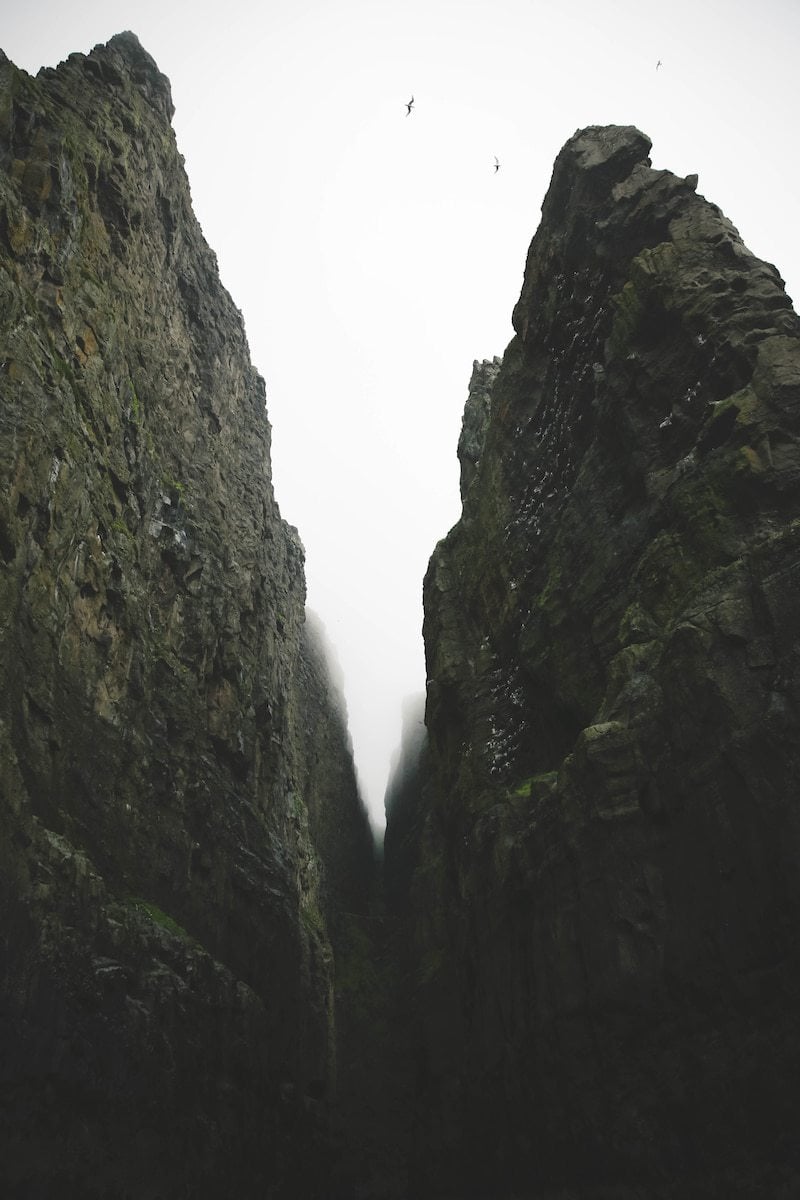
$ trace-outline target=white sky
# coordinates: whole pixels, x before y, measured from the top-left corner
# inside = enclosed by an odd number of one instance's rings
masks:
[[[178,142],[186,161],[197,216],[218,258],[223,281],[244,314],[253,361],[266,380],[276,494],[284,517],[298,527],[306,548],[309,603],[321,616],[341,663],[357,765],[373,822],[380,828],[386,775],[399,732],[402,697],[424,688],[420,590],[430,552],[460,515],[456,447],[472,360],[502,354],[511,336],[510,316],[556,153],[577,128],[591,124],[635,124],[652,138],[654,167],[699,174],[699,191],[722,207],[754,253],[777,264],[796,303],[800,297],[798,118],[800,107],[800,0],[354,0],[126,0],[28,0],[0,18],[0,45],[14,62],[32,73],[131,28],[171,80]]]

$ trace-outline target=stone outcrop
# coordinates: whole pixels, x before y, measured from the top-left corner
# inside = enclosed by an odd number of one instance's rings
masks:
[[[202,237],[173,135],[169,84],[132,34],[124,34],[33,79],[0,57],[0,909],[2,924],[0,976],[0,1151],[4,1197],[254,1197],[322,1194],[328,1117],[337,1077],[333,950],[339,911],[365,913],[371,882],[372,842],[358,796],[344,719],[316,632],[305,624],[303,554],[296,532],[281,519],[272,491],[264,385],[250,363],[241,317],[219,281],[215,258]]]
[[[412,1191],[422,1197],[768,1197],[793,1195],[800,1184],[795,1132],[800,1121],[800,1041],[797,1030],[800,824],[796,799],[800,759],[800,326],[776,269],[751,255],[720,210],[695,193],[697,181],[650,168],[648,139],[632,127],[584,129],[569,141],[557,160],[514,314],[515,336],[480,401],[481,421],[468,411],[462,440],[470,444],[461,520],[435,550],[425,581],[428,741],[415,794],[404,799],[394,876],[407,875],[409,1019],[417,1046]]]
[[[491,390],[502,361],[496,356],[493,360],[475,361],[469,385],[458,448],[458,457],[460,465],[460,491],[462,501],[474,477],[483,451],[490,410]]]

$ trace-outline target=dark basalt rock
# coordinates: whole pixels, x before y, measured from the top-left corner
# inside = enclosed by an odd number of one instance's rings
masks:
[[[328,1112],[335,1096],[336,1052],[333,952],[339,910],[364,913],[371,885],[372,843],[356,789],[349,741],[316,634],[305,625],[302,547],[273,500],[263,382],[250,364],[241,317],[219,281],[215,258],[201,237],[172,130],[169,83],[130,33],[31,78],[3,58],[0,68],[0,725],[0,1158],[4,1197],[254,1197],[322,1194],[327,1176]]]
[[[431,1197],[789,1197],[799,1189],[800,1051],[796,1011],[800,980],[800,823],[795,799],[800,760],[800,591],[800,325],[775,268],[752,257],[720,210],[695,193],[697,181],[650,168],[648,139],[633,128],[594,128],[576,133],[560,154],[529,255],[511,343],[493,382],[459,523],[435,550],[425,581],[428,744],[415,794],[404,799],[392,873],[411,877],[396,911],[408,906],[411,1027],[415,1030],[417,1075],[412,1175],[415,1195]]]

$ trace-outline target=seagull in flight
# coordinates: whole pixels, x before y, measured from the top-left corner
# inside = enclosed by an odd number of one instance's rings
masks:
[[[413,94],[409,102],[407,102],[407,115],[411,115],[410,114],[414,105],[414,97]]]
[[[497,160],[497,156],[495,156],[495,160],[494,171],[496,173],[498,172],[500,168],[500,164],[498,158]]]

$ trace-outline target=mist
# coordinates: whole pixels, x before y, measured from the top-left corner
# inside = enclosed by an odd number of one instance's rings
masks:
[[[59,3],[48,0],[6,14],[0,44],[14,63],[32,72],[131,28],[172,83],[175,131],[191,183],[194,207],[230,292],[245,318],[253,361],[266,380],[275,490],[283,516],[298,528],[305,547],[309,605],[320,616],[338,661],[358,773],[373,825],[379,830],[392,753],[400,738],[402,701],[425,688],[420,589],[429,555],[460,514],[457,441],[473,361],[502,354],[512,335],[510,319],[555,156],[578,126],[634,123],[651,137],[653,166],[699,177],[698,191],[720,206],[755,254],[777,264],[794,299],[800,294],[800,254],[796,234],[799,169],[794,151],[800,8],[793,0],[687,2],[499,0],[495,3],[411,0],[403,5],[357,0],[227,4]]]

